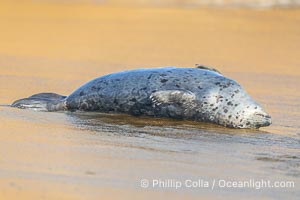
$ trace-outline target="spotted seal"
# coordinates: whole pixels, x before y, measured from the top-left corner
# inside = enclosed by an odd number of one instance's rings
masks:
[[[59,111],[63,110],[76,111],[74,110],[125,113],[138,116],[140,115],[158,117],[163,117],[192,120],[213,123],[233,128],[256,128],[271,125],[271,116],[265,112],[259,104],[255,102],[237,82],[224,76],[216,70],[202,66],[198,66],[195,68],[179,68],[173,67],[155,68],[131,70],[107,75],[97,78],[85,84],[76,90],[70,96],[64,96],[53,93],[42,93],[36,94],[27,98],[18,100],[13,103],[12,107],[24,108],[43,111]]]

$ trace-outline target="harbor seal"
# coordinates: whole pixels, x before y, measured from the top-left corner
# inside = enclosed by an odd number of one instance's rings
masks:
[[[216,70],[198,65],[196,68],[179,68],[173,67],[155,68],[131,70],[107,75],[97,78],[87,83],[80,87],[68,96],[64,96],[53,93],[39,93],[24,99],[17,100],[10,106],[20,108],[37,110],[42,111],[75,111],[77,110],[84,111],[113,112],[118,113],[125,113],[138,116],[140,115],[156,117],[163,117],[208,122],[232,128],[257,128],[271,125],[271,116],[265,112],[259,104],[254,101],[238,83],[231,79],[225,77]]]

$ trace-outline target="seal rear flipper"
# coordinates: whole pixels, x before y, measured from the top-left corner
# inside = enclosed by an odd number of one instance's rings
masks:
[[[159,91],[155,92],[150,95],[150,98],[154,106],[158,106],[162,104],[187,104],[191,103],[196,99],[196,95],[190,91],[184,90],[162,90],[164,91]]]
[[[29,97],[30,98],[42,98],[56,100],[61,100],[67,97],[65,96],[54,93],[37,93],[39,94],[35,94]]]
[[[30,109],[38,111],[53,111],[66,110],[66,105],[65,100],[66,96],[59,95],[54,93],[40,93],[31,96],[27,98],[19,99],[12,103],[11,107],[15,107],[23,109]]]

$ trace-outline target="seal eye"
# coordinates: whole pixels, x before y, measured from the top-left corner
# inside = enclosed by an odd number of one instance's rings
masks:
[[[272,118],[268,115],[265,115],[260,113],[255,113],[255,115],[263,118]]]

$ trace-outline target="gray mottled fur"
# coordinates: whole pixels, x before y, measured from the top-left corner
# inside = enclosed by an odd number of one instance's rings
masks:
[[[126,113],[134,115],[143,115],[157,117],[167,117],[181,119],[185,119],[215,123],[223,126],[237,128],[255,128],[270,125],[271,121],[270,117],[245,91],[239,84],[215,71],[207,69],[165,67],[167,68],[157,68],[132,70],[111,74],[97,78],[80,87],[69,96],[65,98],[61,96],[53,98],[53,101],[48,101],[43,109],[36,109],[41,110],[55,111],[58,110],[76,110]],[[17,107],[30,108],[21,104],[23,99],[11,106]]]

